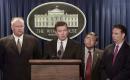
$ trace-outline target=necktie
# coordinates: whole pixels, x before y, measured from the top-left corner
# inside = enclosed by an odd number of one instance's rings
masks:
[[[19,54],[21,53],[21,48],[20,39],[18,39],[17,42],[17,46]]]
[[[61,59],[63,55],[64,51],[63,46],[63,42],[61,40],[61,44],[59,50],[57,54],[58,58]]]
[[[118,44],[115,48],[113,55],[114,55],[113,59],[112,64],[114,64],[116,57],[118,53],[118,49],[119,47]]]
[[[88,56],[86,67],[86,80],[91,80],[91,72],[92,60],[92,56],[90,51],[88,51],[89,55]]]

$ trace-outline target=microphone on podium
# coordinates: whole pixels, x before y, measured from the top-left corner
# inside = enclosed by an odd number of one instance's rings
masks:
[[[61,51],[60,49],[57,53],[57,58],[60,59],[61,57]]]

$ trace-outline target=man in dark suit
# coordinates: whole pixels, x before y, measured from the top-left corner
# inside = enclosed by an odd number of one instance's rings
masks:
[[[44,52],[45,50],[44,55],[45,53],[44,57],[47,59],[57,59],[55,58],[62,59],[80,59],[81,50],[80,46],[81,45],[73,40],[69,39],[68,34],[69,36],[69,30],[67,24],[64,22],[60,21],[56,23],[55,26],[55,32],[56,36],[58,37],[50,42],[47,42],[44,49],[45,49]]]
[[[84,53],[82,57],[82,68],[81,66],[82,70],[82,73],[81,71],[82,76],[82,80],[100,80],[99,77],[99,67],[103,52],[104,51],[97,48],[95,48],[95,47],[98,42],[98,36],[93,32],[88,32],[90,33],[86,34],[84,41],[83,53]]]
[[[4,76],[4,80],[31,80],[31,74],[30,76],[31,71],[29,61],[29,59],[36,58],[40,58],[41,54],[40,46],[38,40],[35,38],[33,36],[24,34],[24,20],[20,17],[16,17],[12,19],[11,23],[11,27],[13,34],[9,36],[5,37],[0,40],[0,44],[4,46],[6,50],[6,53],[4,53],[4,63],[3,68]]]
[[[112,31],[112,38],[114,43],[109,45],[105,48],[104,54],[102,58],[101,69],[101,80],[130,80],[130,47],[127,43],[125,39],[126,35],[127,35],[127,31],[126,27],[120,24],[116,24],[118,25],[114,25]]]

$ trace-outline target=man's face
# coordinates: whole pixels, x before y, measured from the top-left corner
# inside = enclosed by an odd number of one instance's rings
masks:
[[[58,38],[59,39],[62,41],[66,39],[68,36],[69,32],[66,26],[58,26],[56,29],[55,34],[56,32],[56,35]]]
[[[18,20],[14,22],[11,26],[12,30],[14,34],[15,35],[19,37],[24,33],[24,23],[21,21]]]
[[[124,40],[125,34],[121,32],[121,30],[117,28],[113,28],[112,33],[112,38],[114,42],[114,43],[119,44]]]
[[[90,49],[94,47],[96,43],[96,37],[93,35],[87,35],[84,40],[84,43],[87,48]]]

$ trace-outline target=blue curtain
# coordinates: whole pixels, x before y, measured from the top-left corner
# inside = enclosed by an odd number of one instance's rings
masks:
[[[98,47],[103,49],[105,46],[111,43],[112,43],[111,33],[112,25],[116,24],[120,24],[119,23],[124,25],[128,28],[128,32],[130,29],[130,0],[0,0],[0,37],[3,37],[8,35],[11,34],[10,23],[11,18],[16,16],[20,16],[24,18],[26,21],[27,16],[31,10],[32,9],[37,6],[46,2],[57,1],[67,2],[74,5],[78,7],[85,13],[87,20],[86,28],[85,29],[82,33],[82,34],[75,38],[75,40],[80,41],[78,42],[83,43],[83,40],[86,33],[92,31],[97,33],[99,37],[99,42]],[[25,31],[30,34],[31,34],[27,27],[26,26]],[[128,41],[130,41],[130,33],[129,31],[128,34]],[[44,40],[42,40],[40,41],[44,43]]]
[[[127,39],[130,43],[130,21],[130,0],[58,0],[58,1],[67,2],[74,5],[78,7],[85,13],[87,20],[86,29],[82,32],[83,33],[74,39],[76,40],[83,44],[83,40],[86,33],[92,31],[97,33],[99,37],[99,42],[98,47],[103,49],[105,46],[111,43],[112,43],[111,33],[112,25],[117,24],[121,24],[125,25],[128,29],[128,37]],[[56,1],[57,0],[0,0],[0,37],[3,37],[11,34],[10,23],[11,18],[14,17],[19,16],[23,17],[26,22],[26,20],[27,16],[31,10],[32,9],[37,6],[46,2],[52,1]],[[27,27],[25,28],[25,32],[31,34]],[[41,40],[42,44],[44,44],[44,40]]]

